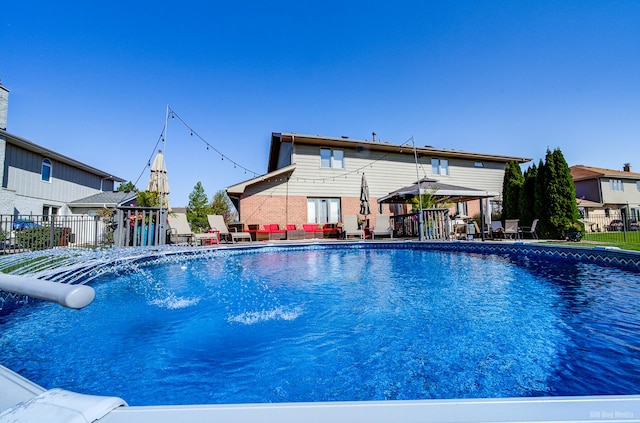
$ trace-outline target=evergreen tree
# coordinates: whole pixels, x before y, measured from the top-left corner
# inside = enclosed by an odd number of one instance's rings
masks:
[[[191,225],[192,231],[195,233],[199,233],[205,230],[209,229],[207,214],[210,214],[210,207],[208,203],[208,199],[205,193],[205,191],[200,181],[198,181],[189,197],[189,203],[186,210],[187,218]]]
[[[546,190],[546,178],[545,180],[546,171],[544,162],[540,158],[537,170],[537,175],[535,181],[535,194],[534,196],[535,200],[533,209],[535,214],[535,217],[539,219],[537,231],[541,237],[547,237],[547,230],[549,219],[549,211],[546,205],[548,201]]]
[[[535,210],[536,186],[536,180],[538,169],[534,163],[533,165],[526,170],[524,174],[524,181],[523,186],[520,192],[519,210],[520,222],[521,225],[530,226],[536,217]]]
[[[224,190],[218,190],[215,194],[210,206],[211,214],[220,215],[224,216],[225,223],[229,223],[233,218],[232,205],[230,200]]]
[[[502,217],[503,221],[507,219],[519,219],[519,206],[520,194],[524,181],[521,169],[517,162],[507,162],[506,164],[503,182],[503,190],[502,194],[503,200],[503,204]]]
[[[547,148],[544,165],[538,169],[538,177],[536,183],[536,211],[539,218],[539,232],[542,237],[553,239],[564,239],[579,217],[576,200],[575,187],[568,166],[560,149],[556,149],[552,152]]]
[[[547,184],[547,190],[549,191],[550,227],[550,237],[557,239],[564,239],[579,217],[577,208],[575,186],[568,166],[560,149],[555,149],[551,154],[548,174],[553,177]]]

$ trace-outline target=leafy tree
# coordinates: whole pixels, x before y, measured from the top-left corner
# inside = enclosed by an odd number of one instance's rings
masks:
[[[413,211],[418,211],[421,205],[423,209],[438,207],[439,206],[448,206],[449,197],[436,197],[437,188],[432,188],[421,194],[419,198],[417,195],[413,197],[410,200]]]
[[[130,181],[127,182],[127,183],[119,185],[117,191],[120,192],[138,192],[138,190],[134,184]]]
[[[503,180],[503,193],[502,191],[503,202],[502,219],[518,219],[520,210],[519,206],[520,196],[520,192],[524,183],[524,178],[519,164],[514,161],[506,163],[504,179]]]
[[[203,231],[209,229],[207,214],[211,214],[211,209],[204,189],[200,181],[198,181],[189,197],[189,203],[186,211],[187,219],[190,223],[194,233],[198,233]]]
[[[143,207],[160,207],[160,200],[159,193],[155,192],[145,191],[141,191],[137,193],[137,202],[138,206]]]
[[[530,225],[536,217],[535,209],[536,187],[536,180],[538,172],[538,168],[534,164],[526,170],[524,174],[524,179],[523,186],[520,192],[519,213],[520,223],[523,225]]]
[[[211,203],[210,208],[212,214],[221,215],[224,217],[225,223],[229,223],[233,218],[232,205],[230,200],[224,190],[220,190],[215,193]]]

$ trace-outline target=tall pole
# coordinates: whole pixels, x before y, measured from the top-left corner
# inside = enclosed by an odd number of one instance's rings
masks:
[[[165,194],[164,195],[165,186],[164,188],[165,175],[161,175],[164,176],[160,178],[160,196],[159,194],[160,202],[160,207],[158,219],[159,219],[158,226],[159,228],[157,244],[162,245],[165,243],[166,233],[165,228],[165,224],[166,220],[163,215],[164,198]],[[168,126],[169,112],[169,104],[166,105],[165,122],[164,133],[162,139],[162,145],[163,155],[166,154],[166,142]],[[166,162],[165,164],[165,170],[166,168]]]
[[[423,216],[423,212],[421,192],[421,182],[419,172],[418,159],[413,135],[411,138],[413,147],[415,163],[418,188],[419,207],[418,222],[419,237],[419,241],[424,241]]]

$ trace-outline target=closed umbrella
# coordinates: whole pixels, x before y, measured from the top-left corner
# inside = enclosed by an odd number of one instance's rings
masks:
[[[162,200],[163,198],[162,205],[163,207],[168,209],[168,195],[170,192],[167,174],[167,170],[162,150],[159,150],[152,164],[151,169],[150,178],[147,187],[147,192],[157,192]]]
[[[369,201],[370,201],[368,185],[364,173],[363,173],[361,182],[360,205],[360,214],[365,215],[371,214],[370,205]]]

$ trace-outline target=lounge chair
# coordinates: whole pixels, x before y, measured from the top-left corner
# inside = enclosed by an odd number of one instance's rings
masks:
[[[363,229],[358,228],[358,221],[356,215],[344,215],[343,230],[344,235],[345,239],[349,238],[350,236],[355,237],[359,237],[364,240],[364,233]]]
[[[520,228],[522,235],[526,233],[531,235],[533,240],[534,239],[538,239],[538,237],[536,231],[537,226],[539,219],[535,219],[532,223],[532,225],[530,226],[524,226]]]
[[[168,218],[170,230],[170,239],[172,243],[179,244],[183,244],[185,243],[191,245],[197,243],[201,244],[205,240],[217,240],[218,235],[214,233],[209,233],[195,234],[193,233],[189,224],[185,213],[169,213]]]
[[[520,237],[519,219],[513,219],[509,220],[505,220],[504,236],[506,240],[508,235],[511,238],[519,239]]]
[[[385,214],[380,214],[375,216],[374,226],[372,230],[372,239],[375,239],[376,236],[380,237],[384,236],[388,236],[393,239],[393,228],[391,224],[390,216]]]
[[[229,238],[234,244],[238,240],[246,239],[247,241],[251,241],[251,236],[249,232],[238,232],[237,230],[229,231],[222,215],[207,215],[208,222],[211,229],[218,230],[221,237],[225,237],[228,242]]]

